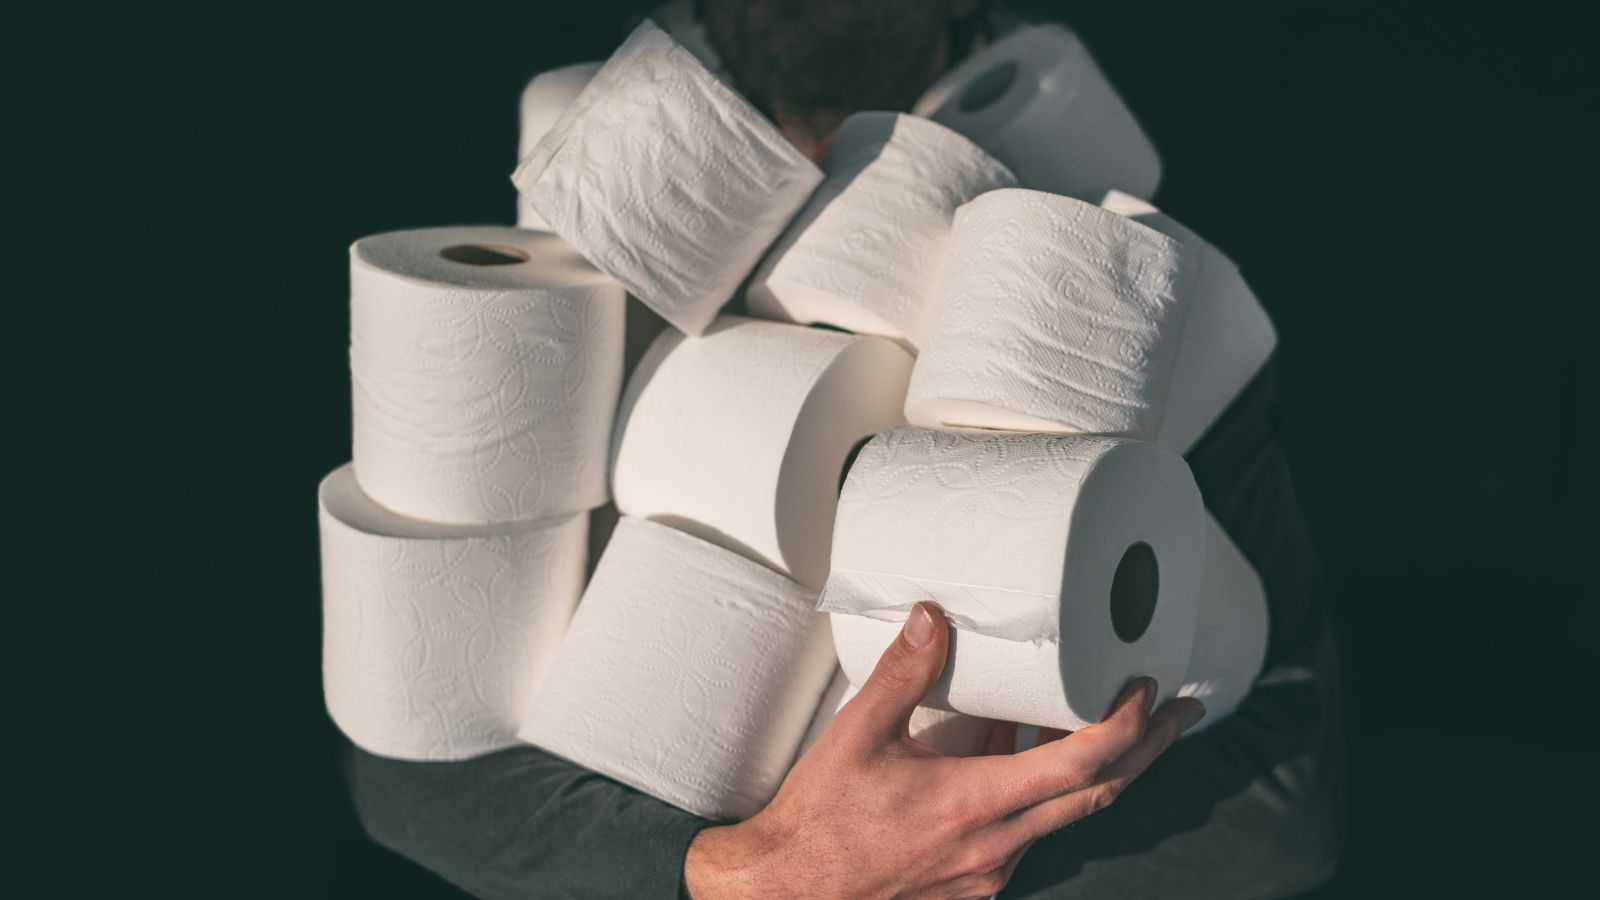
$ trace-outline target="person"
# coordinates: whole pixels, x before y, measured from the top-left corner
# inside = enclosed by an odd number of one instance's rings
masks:
[[[480,897],[987,897],[1282,897],[1308,891],[1332,876],[1341,848],[1344,770],[1337,660],[1318,566],[1276,430],[1273,366],[1271,362],[1186,456],[1209,508],[1262,577],[1271,608],[1268,653],[1263,676],[1233,715],[1192,737],[1175,738],[1203,712],[1192,698],[1150,707],[1155,685],[1136,679],[1103,723],[1071,734],[1051,733],[1035,749],[1009,754],[1009,731],[997,726],[987,755],[949,759],[907,737],[907,718],[944,665],[949,630],[933,607],[918,606],[867,682],[796,764],[767,809],[740,823],[711,823],[528,745],[452,764],[402,762],[348,748],[347,774],[357,814],[370,837]],[[838,123],[856,109],[906,109],[926,84],[989,34],[990,11],[978,0],[812,0],[707,1],[700,8],[709,39],[736,84],[805,152],[819,158]]]

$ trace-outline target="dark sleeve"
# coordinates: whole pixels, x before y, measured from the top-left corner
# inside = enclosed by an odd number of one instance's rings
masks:
[[[1134,781],[1113,806],[1043,839],[1026,853],[1005,895],[1043,900],[1095,900],[1107,897],[1182,897],[1200,900],[1294,896],[1324,882],[1336,868],[1343,847],[1345,767],[1338,658],[1326,612],[1326,582],[1296,498],[1287,458],[1277,436],[1273,373],[1269,365],[1186,456],[1209,509],[1262,578],[1269,606],[1269,645],[1264,676],[1230,718],[1178,742]]]
[[[349,784],[360,823],[375,841],[429,869],[473,895],[484,898],[679,898],[684,857],[690,840],[709,822],[528,745],[465,761],[427,763],[390,760],[350,747],[347,763]]]
[[[1326,578],[1298,502],[1289,465],[1278,435],[1274,365],[1269,363],[1186,455],[1207,507],[1262,578],[1269,608],[1268,670],[1281,665],[1310,666],[1317,662],[1328,628]]]

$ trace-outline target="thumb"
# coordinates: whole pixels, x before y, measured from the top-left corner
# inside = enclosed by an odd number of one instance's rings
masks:
[[[916,605],[908,616],[899,635],[882,654],[872,673],[852,702],[859,708],[862,723],[871,730],[886,736],[898,737],[908,733],[910,716],[942,672],[946,658],[949,628],[940,609],[935,604],[924,602]]]

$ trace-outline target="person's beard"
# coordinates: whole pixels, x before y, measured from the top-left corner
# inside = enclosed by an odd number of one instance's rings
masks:
[[[712,42],[738,88],[807,152],[818,156],[839,124],[853,112],[866,110],[907,111],[944,68],[948,58],[948,3],[922,0],[703,0],[702,7]]]

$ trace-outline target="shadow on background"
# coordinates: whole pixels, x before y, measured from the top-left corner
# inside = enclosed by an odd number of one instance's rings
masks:
[[[3,278],[0,584],[11,818],[31,839],[10,863],[66,895],[454,896],[453,890],[373,845],[360,833],[339,780],[337,735],[321,709],[314,493],[319,477],[349,457],[346,246],[364,233],[418,225],[512,221],[517,94],[534,71],[607,53],[631,4],[594,0],[462,11],[282,2],[247,11],[71,10],[69,21],[16,24],[5,66],[11,105]],[[1355,711],[1352,830],[1345,872],[1326,897],[1384,888],[1537,888],[1587,869],[1581,829],[1557,828],[1596,793],[1594,730],[1580,712],[1600,629],[1584,575],[1594,482],[1594,366],[1577,320],[1588,305],[1595,82],[1588,26],[1557,4],[1466,11],[1458,5],[1290,0],[1160,6],[1102,1],[1059,5],[1149,129],[1167,164],[1159,205],[1236,258],[1279,326],[1283,432],[1307,513],[1333,577]]]

